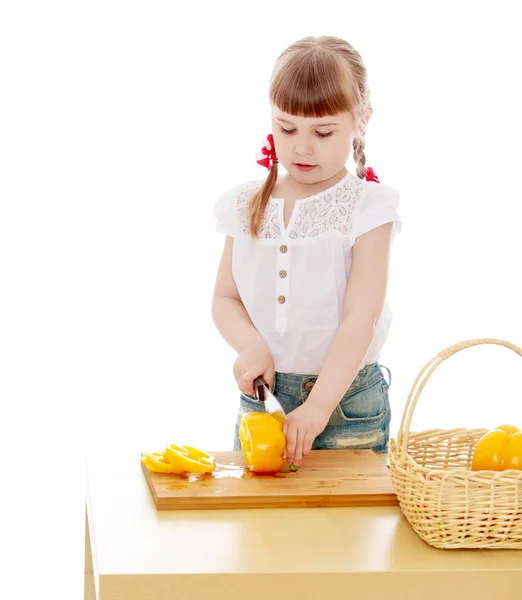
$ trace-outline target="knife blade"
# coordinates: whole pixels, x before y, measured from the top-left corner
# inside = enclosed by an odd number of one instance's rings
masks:
[[[286,421],[286,415],[280,403],[272,392],[265,379],[261,375],[254,380],[254,385],[257,398],[264,403],[265,411],[282,423]]]

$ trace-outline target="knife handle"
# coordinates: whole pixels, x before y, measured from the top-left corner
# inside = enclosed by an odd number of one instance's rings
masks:
[[[263,376],[259,376],[254,380],[254,384],[256,393],[256,395],[260,401],[264,401],[265,399],[265,387],[268,388],[268,385],[266,381]]]

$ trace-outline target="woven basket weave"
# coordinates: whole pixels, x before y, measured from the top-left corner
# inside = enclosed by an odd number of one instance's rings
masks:
[[[460,351],[481,344],[497,344],[512,350],[522,357],[522,349],[503,340],[485,338],[464,341],[446,348],[429,361],[419,374],[410,392],[403,414],[397,438],[390,439],[389,454],[391,480],[403,513],[417,534],[432,547],[449,549],[470,548],[522,549],[522,471],[513,469],[501,471],[472,471],[471,466],[474,450],[478,441],[489,429],[436,429],[410,433],[411,420],[420,395],[432,373],[445,360]]]

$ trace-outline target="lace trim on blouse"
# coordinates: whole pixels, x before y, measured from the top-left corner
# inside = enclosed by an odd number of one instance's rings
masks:
[[[285,230],[283,220],[283,199],[270,197],[266,207],[263,222],[259,232],[259,239],[271,239],[280,238],[284,232],[292,239],[301,239],[334,234],[342,236],[352,236],[353,215],[364,188],[364,181],[347,172],[345,177],[331,187],[309,197],[296,200],[292,216],[289,222],[289,229]],[[249,235],[248,203],[251,197],[262,185],[264,181],[248,181],[237,192],[236,205],[241,230],[244,235]]]

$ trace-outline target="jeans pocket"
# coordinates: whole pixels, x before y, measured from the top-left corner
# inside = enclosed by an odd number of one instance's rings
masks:
[[[376,425],[385,419],[389,410],[389,404],[387,398],[387,382],[382,378],[366,389],[345,394],[333,413],[331,421],[358,424],[364,424],[364,423]]]
[[[313,447],[317,449],[370,449],[377,453],[383,453],[387,452],[389,437],[389,430],[391,414],[388,396],[388,385],[384,379],[378,380],[369,387],[359,391],[352,391],[344,396],[334,411],[326,428],[315,441]]]

